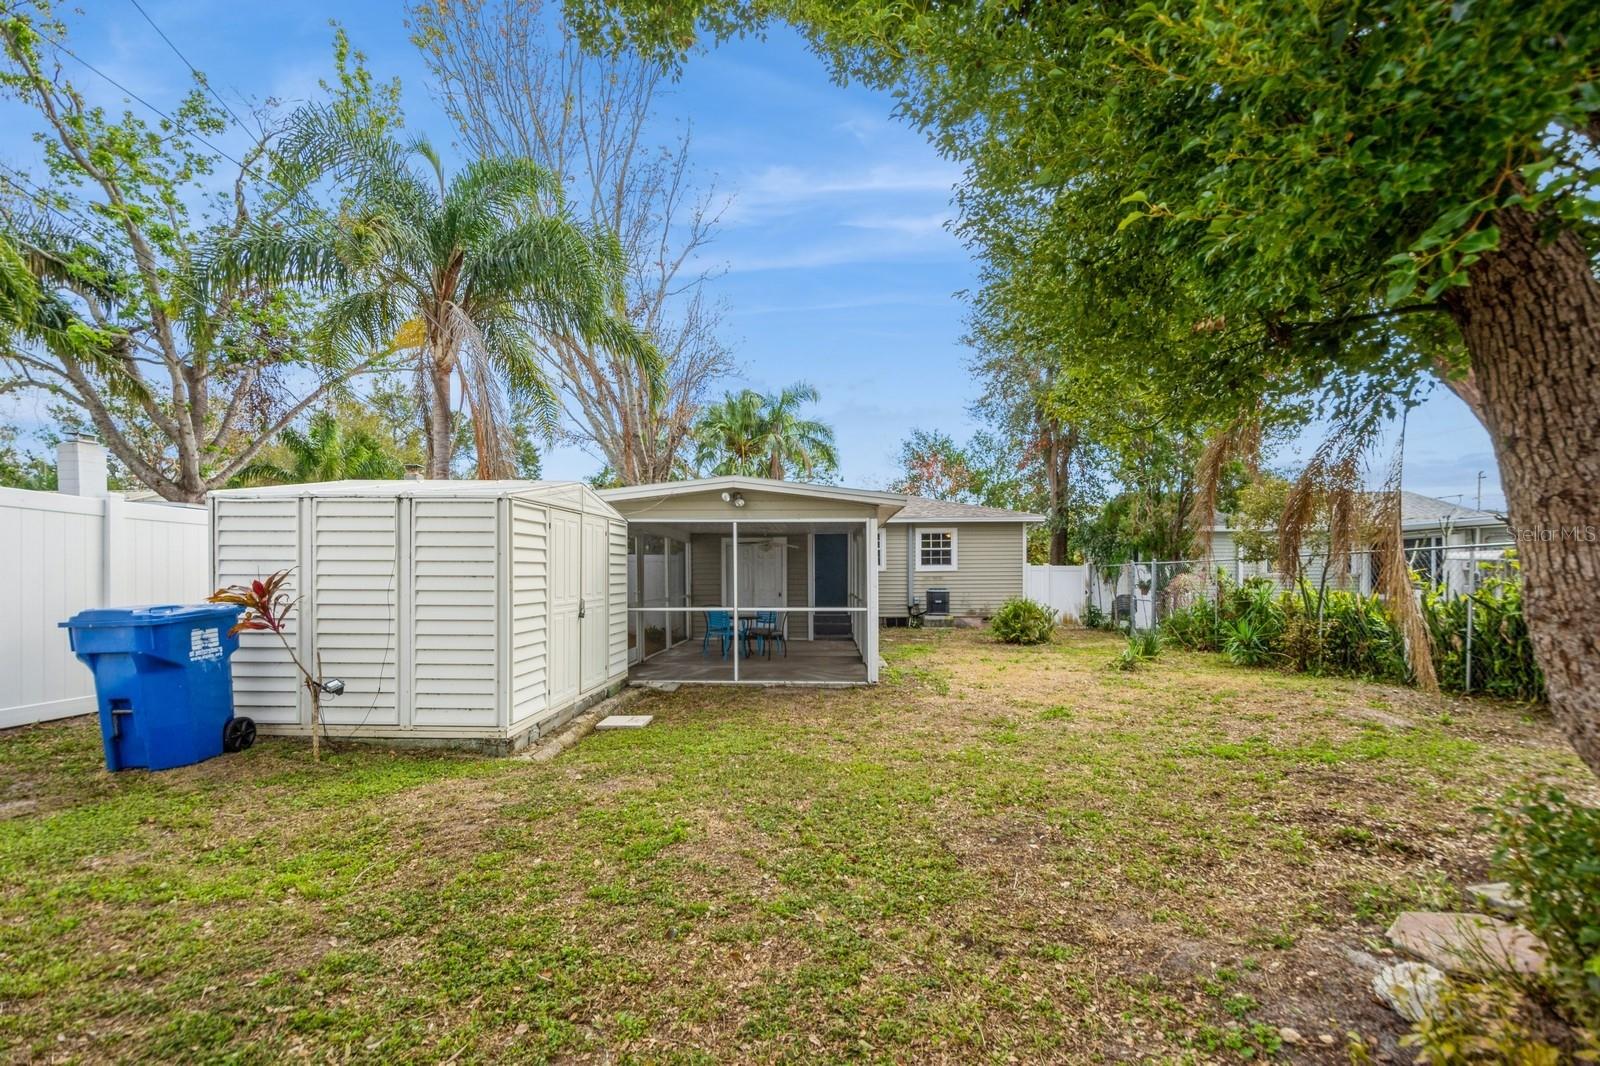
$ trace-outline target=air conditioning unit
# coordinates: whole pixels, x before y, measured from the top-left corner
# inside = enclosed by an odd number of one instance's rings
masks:
[[[927,609],[927,614],[937,616],[949,615],[950,611],[950,594],[948,589],[942,588],[929,588],[926,593]]]

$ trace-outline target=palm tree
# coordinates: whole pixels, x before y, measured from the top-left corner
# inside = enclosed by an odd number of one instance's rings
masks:
[[[752,390],[748,389],[726,394],[723,400],[709,405],[697,421],[694,431],[697,465],[716,475],[760,476],[766,465],[765,438],[762,416],[764,397]]]
[[[234,480],[237,485],[286,484],[354,479],[392,479],[402,476],[403,464],[383,439],[364,427],[346,425],[331,411],[319,411],[311,418],[307,431],[303,433],[291,427],[281,431],[276,444],[288,461],[281,463],[266,459],[253,463],[241,470]]]
[[[136,375],[129,370],[129,342],[125,333],[99,327],[78,313],[68,297],[86,293],[107,303],[117,295],[103,257],[93,248],[34,219],[21,218],[6,212],[0,227],[0,364],[19,364],[25,371],[38,365],[24,350],[34,345],[59,358],[68,358],[92,372],[101,388],[119,399],[144,399],[148,394]]]
[[[807,477],[837,469],[837,455],[832,428],[822,421],[800,417],[801,406],[819,401],[817,389],[799,382],[775,394],[764,395],[748,389],[725,395],[723,400],[708,407],[695,425],[696,463],[718,475],[764,476],[782,481],[790,468]]]
[[[822,421],[800,417],[799,410],[802,405],[820,401],[819,392],[812,386],[801,381],[765,398],[763,417],[764,440],[768,458],[768,477],[779,480],[784,479],[786,466],[794,468],[807,478],[818,472],[829,473],[837,468],[837,455],[832,427]]]
[[[581,226],[568,218],[557,177],[527,158],[487,158],[474,161],[448,181],[433,149],[422,139],[404,145],[381,131],[353,127],[325,107],[299,111],[282,146],[279,170],[285,191],[294,197],[329,179],[341,193],[340,213],[291,226],[255,226],[218,251],[212,268],[219,279],[250,277],[265,283],[308,283],[331,296],[313,338],[331,351],[349,349],[413,351],[424,411],[428,477],[448,478],[454,447],[455,393],[471,418],[479,478],[511,476],[514,450],[505,418],[509,398],[532,403],[546,437],[554,434],[559,408],[555,385],[545,373],[540,346],[551,337],[571,337],[627,355],[651,385],[660,380],[660,356],[625,319],[621,249],[616,237]],[[425,174],[414,167],[418,158],[430,164]]]

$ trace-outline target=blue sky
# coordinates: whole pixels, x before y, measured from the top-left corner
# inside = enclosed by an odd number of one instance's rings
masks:
[[[858,86],[838,87],[792,34],[778,32],[763,41],[736,41],[693,59],[658,107],[662,135],[689,122],[698,172],[734,199],[706,264],[721,271],[712,292],[728,306],[723,335],[737,353],[741,374],[728,385],[773,389],[804,378],[823,394],[819,414],[837,428],[845,483],[878,486],[891,478],[896,445],[914,426],[939,427],[961,438],[976,426],[966,411],[978,390],[966,367],[961,291],[974,285],[974,263],[945,226],[960,167],[939,157],[919,134],[892,118],[892,100]],[[308,99],[331,67],[329,17],[340,19],[379,77],[400,76],[409,129],[429,134],[447,153],[452,131],[430,94],[425,68],[407,38],[403,3],[214,3],[203,0],[142,0],[149,14],[226,97]],[[80,55],[155,105],[166,108],[189,87],[188,73],[128,0],[91,0],[72,22],[72,46]],[[1485,505],[1502,505],[1489,439],[1461,404],[1441,388],[1409,421],[1406,482],[1417,491],[1474,501],[1477,470],[1487,470]],[[12,109],[0,107],[0,160],[29,167],[36,156]],[[546,477],[581,477],[599,468],[598,460],[572,447],[546,456]],[[98,102],[118,107],[122,94],[67,60],[69,75]],[[12,408],[20,424],[37,424],[44,405],[25,402]]]

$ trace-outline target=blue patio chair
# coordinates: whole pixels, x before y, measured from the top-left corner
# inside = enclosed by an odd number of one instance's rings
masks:
[[[780,644],[785,658],[787,654],[786,630],[778,611],[758,611],[746,631],[747,640],[753,637],[757,642],[758,649],[771,658],[771,641]]]
[[[708,655],[708,642],[714,636],[719,639],[720,654],[723,658],[727,657],[729,647],[734,643],[736,638],[731,613],[727,611],[704,611],[705,624],[702,642],[702,656]]]

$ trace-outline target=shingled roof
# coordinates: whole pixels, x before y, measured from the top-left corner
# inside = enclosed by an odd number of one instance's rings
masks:
[[[1044,516],[1032,513],[1012,511],[1007,509],[931,499],[917,496],[907,496],[905,508],[888,520],[892,524],[935,522],[963,523],[974,522],[1003,522],[1036,523],[1045,521]]]
[[[1403,490],[1401,494],[1401,524],[1403,529],[1416,530],[1438,527],[1442,525],[1455,527],[1493,526],[1505,524],[1506,519],[1501,515],[1418,493]],[[1218,511],[1215,516],[1213,530],[1226,531],[1233,528],[1228,515]]]
[[[1445,524],[1457,526],[1492,525],[1501,523],[1505,520],[1493,513],[1408,491],[1402,491],[1401,510],[1402,527]]]

